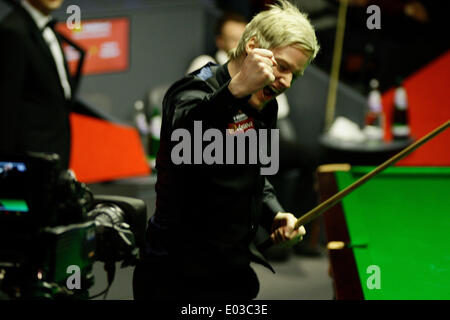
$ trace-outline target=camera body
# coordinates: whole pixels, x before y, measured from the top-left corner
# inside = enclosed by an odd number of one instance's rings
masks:
[[[77,181],[71,172],[60,168],[59,157],[54,154],[31,153],[26,155],[0,156],[0,289],[11,299],[75,297],[73,298],[88,298],[88,289],[94,285],[92,266],[95,261],[105,262],[105,270],[113,274],[108,274],[108,281],[112,282],[115,263],[122,260],[122,267],[135,264],[144,243],[146,216],[145,203],[141,200],[117,196],[94,196],[86,185]],[[79,286],[76,290],[69,290],[67,286],[68,279],[71,275],[70,270],[74,267],[80,271],[81,278]]]

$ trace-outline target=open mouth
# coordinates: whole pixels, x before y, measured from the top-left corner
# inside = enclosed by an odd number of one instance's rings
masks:
[[[278,91],[277,91],[273,88],[270,86],[268,85],[263,88],[263,95],[265,99],[270,99],[274,97],[278,94]]]

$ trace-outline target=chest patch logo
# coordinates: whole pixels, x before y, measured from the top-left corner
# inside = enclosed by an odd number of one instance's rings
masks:
[[[231,134],[235,134],[245,132],[250,129],[254,129],[254,122],[253,118],[247,116],[246,114],[239,110],[239,113],[234,116],[233,117],[233,123],[229,123],[228,126],[228,133]]]

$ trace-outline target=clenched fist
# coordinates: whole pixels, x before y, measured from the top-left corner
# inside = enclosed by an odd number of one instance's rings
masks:
[[[250,95],[276,80],[272,67],[278,65],[271,50],[255,48],[248,53],[240,68],[239,72],[231,79],[229,86],[229,90],[235,97],[240,98]]]

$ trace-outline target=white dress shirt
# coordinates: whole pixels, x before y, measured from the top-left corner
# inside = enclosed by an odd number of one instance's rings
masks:
[[[61,85],[63,89],[65,97],[68,101],[71,97],[71,88],[69,83],[68,78],[64,64],[64,58],[62,50],[55,34],[49,26],[45,27],[50,20],[51,20],[51,16],[46,16],[39,11],[30,4],[26,0],[22,0],[21,3],[24,8],[30,15],[40,30],[45,28],[42,34],[44,39],[48,45],[54,60],[57,70]]]

